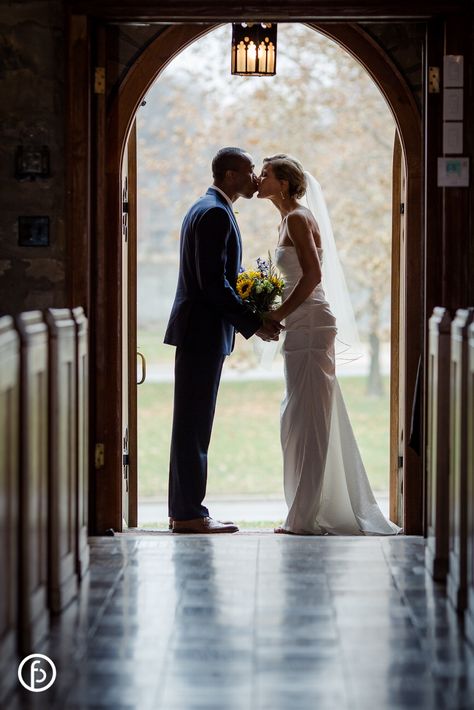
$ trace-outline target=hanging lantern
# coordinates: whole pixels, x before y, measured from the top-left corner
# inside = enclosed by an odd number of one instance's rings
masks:
[[[231,73],[235,75],[250,76],[275,76],[276,69],[277,23],[232,23],[232,50]]]

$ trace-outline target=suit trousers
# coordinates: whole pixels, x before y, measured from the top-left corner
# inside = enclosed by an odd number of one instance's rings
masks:
[[[188,350],[177,346],[175,358],[175,377],[174,404],[169,476],[169,515],[179,521],[209,516],[209,511],[202,503],[206,493],[208,452],[222,367],[225,357],[222,353],[204,352]]]

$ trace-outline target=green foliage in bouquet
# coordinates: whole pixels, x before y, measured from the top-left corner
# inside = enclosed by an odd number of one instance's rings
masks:
[[[236,289],[241,298],[252,308],[252,310],[260,315],[272,309],[277,299],[281,296],[284,286],[284,281],[274,267],[270,254],[267,260],[258,257],[256,261],[257,268],[243,271],[238,275]]]

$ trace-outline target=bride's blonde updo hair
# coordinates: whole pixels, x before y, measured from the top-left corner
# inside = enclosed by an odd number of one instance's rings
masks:
[[[270,164],[273,170],[275,177],[280,180],[287,180],[289,184],[289,196],[298,199],[304,196],[306,189],[306,180],[302,165],[294,158],[286,154],[277,154],[263,159],[263,164]]]

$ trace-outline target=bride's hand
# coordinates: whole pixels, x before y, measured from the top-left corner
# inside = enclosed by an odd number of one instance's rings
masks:
[[[270,316],[270,312],[262,314],[262,327],[255,333],[264,340],[279,340],[280,331],[284,328],[278,320]]]
[[[268,311],[263,314],[263,318],[266,319],[270,320],[276,323],[279,325],[281,330],[285,328],[284,327],[281,323],[281,318],[279,314],[279,309],[277,308],[278,309]]]

